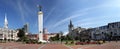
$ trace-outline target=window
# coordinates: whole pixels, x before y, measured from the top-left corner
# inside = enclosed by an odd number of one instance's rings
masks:
[[[1,37],[3,34],[0,34]]]
[[[10,36],[13,37],[13,35]]]
[[[112,33],[114,32],[110,32],[110,35],[114,34]]]
[[[117,35],[117,33],[114,33],[114,35]]]

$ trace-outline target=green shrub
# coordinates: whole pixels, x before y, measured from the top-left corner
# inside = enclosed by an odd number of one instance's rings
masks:
[[[67,40],[65,44],[68,44],[68,42]]]
[[[71,41],[71,44],[74,44],[74,41]]]
[[[42,44],[42,42],[38,42],[37,44]]]

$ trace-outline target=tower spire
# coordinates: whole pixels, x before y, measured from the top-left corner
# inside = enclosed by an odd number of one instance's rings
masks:
[[[72,21],[70,19],[70,25],[72,25]]]
[[[8,28],[8,24],[7,15],[5,12],[5,19],[4,24],[4,28]]]
[[[69,28],[70,26],[70,28],[73,27],[72,21],[70,20]]]

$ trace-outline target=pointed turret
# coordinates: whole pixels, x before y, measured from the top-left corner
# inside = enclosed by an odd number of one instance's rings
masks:
[[[5,19],[4,24],[4,28],[8,28],[8,25],[7,14],[5,14]]]
[[[72,28],[73,26],[71,19],[70,22],[69,27]]]

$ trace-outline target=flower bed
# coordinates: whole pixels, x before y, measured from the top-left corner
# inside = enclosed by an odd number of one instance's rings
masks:
[[[74,44],[78,45],[82,45],[89,44],[97,44],[99,42],[77,42]]]

